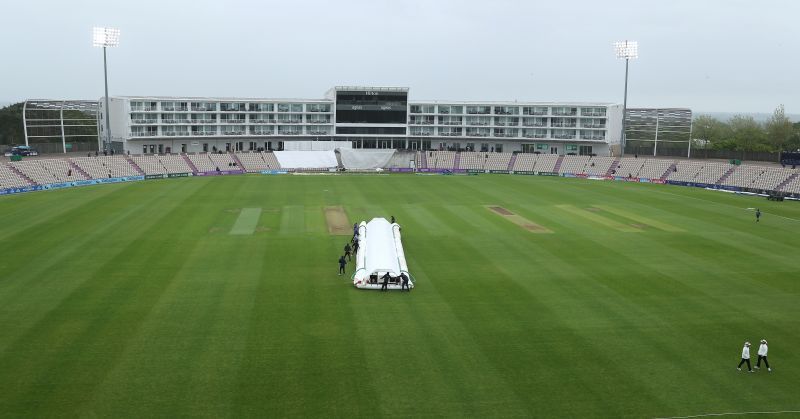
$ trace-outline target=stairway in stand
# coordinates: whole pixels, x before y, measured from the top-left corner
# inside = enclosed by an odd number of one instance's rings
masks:
[[[607,171],[605,175],[608,176],[613,176],[617,167],[619,166],[620,160],[619,158],[616,158],[612,164]]]
[[[135,163],[130,157],[131,156],[126,155],[125,157],[129,164],[136,170],[139,175],[143,176],[146,174],[145,173],[138,164]]]
[[[424,150],[420,152],[421,157],[420,158],[420,168],[428,168],[427,158],[427,154]]]
[[[30,178],[22,172],[12,165],[11,166],[10,164],[6,166],[9,167],[12,172],[13,172],[26,181],[31,185],[36,185],[36,183]]]
[[[800,173],[794,173],[778,185],[775,189],[775,190],[780,191],[787,185],[800,175]]]
[[[722,184],[735,170],[737,166],[733,165],[724,175],[723,173],[722,177],[714,184],[718,185]]]
[[[245,172],[246,172],[246,169],[239,158],[238,157],[236,153],[230,153],[232,158],[236,164],[238,168],[239,169]]]
[[[517,153],[513,153],[508,165],[507,170],[510,172],[512,172],[517,157]]]
[[[194,175],[195,173],[195,176],[198,172],[198,170],[197,168],[189,158],[188,155],[184,154],[181,154],[182,157],[187,164],[191,169]]]
[[[660,178],[660,179],[665,181],[669,175],[671,173],[676,170],[676,162],[673,162],[667,170]]]
[[[453,170],[455,170],[459,169],[460,159],[460,152],[456,152],[454,159]]]
[[[559,173],[560,167],[564,159],[564,155],[559,155],[558,159],[554,167],[553,172]]]
[[[73,161],[69,159],[67,160],[71,168],[78,173],[80,173],[84,178],[85,179],[92,179],[92,177]]]

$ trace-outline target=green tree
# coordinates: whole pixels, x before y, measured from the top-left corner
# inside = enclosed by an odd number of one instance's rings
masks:
[[[786,117],[783,104],[775,109],[773,115],[766,124],[766,138],[773,151],[779,151],[785,149],[789,144],[795,130],[790,120]]]
[[[800,122],[796,122],[792,124],[792,132],[785,147],[785,150],[800,150]]]
[[[700,141],[695,141],[695,146],[705,149],[723,149],[731,137],[731,130],[729,125],[724,122],[710,116],[702,115],[694,119],[693,124],[693,138]]]
[[[24,133],[22,113],[23,103],[16,103],[0,109],[0,145],[20,144],[24,143]]]
[[[766,136],[763,126],[756,121],[751,116],[735,115],[729,122],[733,141],[737,150],[742,151],[767,151],[765,142]]]

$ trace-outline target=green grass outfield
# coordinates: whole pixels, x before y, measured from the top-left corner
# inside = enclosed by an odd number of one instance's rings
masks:
[[[454,176],[375,175],[319,176],[270,176],[252,175],[146,181],[0,197],[0,417],[244,417],[308,416],[319,417],[442,416],[656,417],[725,412],[800,410],[800,205],[674,186],[508,175]],[[356,291],[348,278],[337,276],[337,261],[347,237],[329,235],[323,208],[341,205],[351,221],[395,215],[400,223],[409,267],[418,284],[411,294]],[[761,337],[768,338],[773,372],[736,372],[743,340],[753,341],[753,361]],[[501,206],[519,217],[503,217],[486,207]],[[764,215],[757,225],[751,207],[760,207]],[[539,224],[537,232],[524,228],[524,224]]]

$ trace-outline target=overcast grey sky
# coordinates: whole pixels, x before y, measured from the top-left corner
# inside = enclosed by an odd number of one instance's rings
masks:
[[[438,1],[434,0],[178,1],[69,1],[41,0],[4,2],[0,35],[4,42],[0,74],[0,102],[34,98],[99,98],[103,95],[102,52],[91,47],[92,26],[111,26],[121,28],[121,47],[109,50],[110,95],[166,95],[318,98],[334,85],[410,86],[412,99],[465,100],[600,101],[623,102],[624,63],[614,57],[612,41],[629,39],[640,41],[640,59],[631,62],[628,106],[686,106],[698,111],[769,112],[782,102],[788,113],[800,113],[800,23],[800,2],[788,0],[600,1]]]

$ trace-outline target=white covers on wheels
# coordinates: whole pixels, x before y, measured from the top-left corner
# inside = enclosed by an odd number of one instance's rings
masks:
[[[368,222],[361,221],[358,230],[358,237],[359,245],[356,257],[356,269],[353,275],[353,283],[355,287],[362,289],[381,289],[383,281],[381,277],[388,272],[392,278],[387,288],[399,290],[403,287],[399,278],[402,273],[409,277],[409,287],[414,288],[413,279],[408,271],[401,239],[400,226],[396,223],[389,223],[385,218],[375,218]]]

